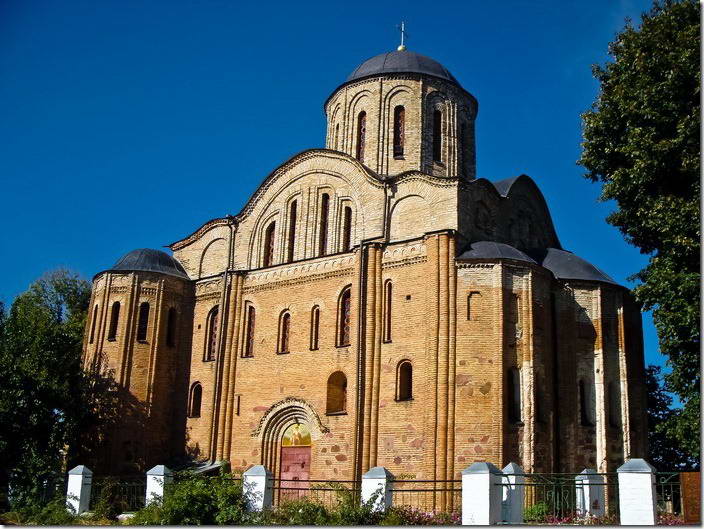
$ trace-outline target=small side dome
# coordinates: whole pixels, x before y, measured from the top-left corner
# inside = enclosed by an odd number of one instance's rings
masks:
[[[576,280],[599,281],[619,285],[612,278],[595,266],[571,252],[554,248],[530,251],[531,255],[545,268],[551,271],[557,279],[568,280]]]
[[[520,261],[524,261],[533,264],[537,264],[533,259],[521,251],[507,244],[490,241],[479,241],[471,244],[470,249],[461,254],[457,259],[510,259]]]
[[[142,248],[134,250],[126,254],[117,261],[108,271],[146,271],[166,274],[185,279],[189,279],[187,274],[181,265],[176,259],[162,251],[158,250]]]

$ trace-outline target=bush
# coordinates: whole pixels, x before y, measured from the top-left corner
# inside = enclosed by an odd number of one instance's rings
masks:
[[[6,513],[0,516],[0,523],[10,525],[79,525],[79,518],[71,508],[67,506],[65,498],[58,497],[44,504],[36,504],[24,506],[12,512]]]
[[[320,503],[307,498],[303,498],[298,500],[288,501],[273,509],[266,511],[255,517],[250,521],[258,524],[267,525],[333,525],[331,514],[325,506]]]
[[[135,525],[215,525],[219,524],[240,525],[248,521],[249,517],[246,511],[240,483],[233,480],[231,475],[224,473],[216,477],[208,477],[197,475],[187,475],[179,481],[166,485],[163,501],[154,502],[137,512],[129,523]]]
[[[532,505],[524,510],[524,521],[529,522],[536,522],[538,523],[545,522],[550,512],[549,506],[544,502],[539,502],[533,505]]]
[[[460,516],[458,512],[451,513],[441,512],[428,512],[408,506],[401,506],[397,507],[393,507],[387,511],[383,519],[381,520],[380,525],[389,526],[412,525],[456,525],[460,523]]]

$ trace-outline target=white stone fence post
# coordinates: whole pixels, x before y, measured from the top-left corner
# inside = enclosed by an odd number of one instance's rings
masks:
[[[253,512],[259,512],[272,507],[273,493],[272,473],[266,469],[263,465],[256,465],[243,473],[242,480],[243,491],[248,511]]]
[[[173,481],[173,473],[169,468],[163,465],[157,465],[147,472],[145,505],[148,505],[153,502],[161,502],[163,499],[165,486]]]
[[[502,517],[502,481],[503,477],[502,472],[491,463],[477,462],[462,471],[462,525],[491,525],[499,523]]]
[[[622,525],[656,525],[657,496],[655,482],[655,469],[643,459],[631,459],[617,469],[618,479],[620,521]]]
[[[502,469],[503,476],[502,497],[502,521],[512,525],[523,524],[524,518],[525,478],[523,469],[518,464],[511,462]]]
[[[595,470],[591,469],[584,469],[580,474],[575,477],[576,509],[578,516],[592,516],[597,517],[604,516],[605,512],[605,483],[604,476],[597,474]]]
[[[367,502],[372,502],[372,510],[377,511],[384,511],[392,506],[392,495],[394,476],[384,467],[378,466],[371,469],[362,476],[361,491],[361,502],[364,506]]]
[[[91,492],[93,472],[84,465],[78,465],[68,472],[67,501],[67,506],[71,507],[76,514],[81,514],[88,511],[89,507]]]

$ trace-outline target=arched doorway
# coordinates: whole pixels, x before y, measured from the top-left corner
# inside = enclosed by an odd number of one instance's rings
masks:
[[[295,499],[302,494],[301,489],[307,489],[309,485],[311,460],[311,435],[309,426],[304,423],[294,423],[285,430],[281,442],[280,470],[281,488],[281,499]]]

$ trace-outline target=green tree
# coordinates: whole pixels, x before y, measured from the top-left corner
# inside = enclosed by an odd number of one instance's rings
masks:
[[[692,458],[680,448],[679,444],[668,429],[668,423],[676,412],[672,405],[673,399],[664,389],[662,382],[661,368],[651,364],[646,370],[647,409],[648,431],[648,459],[658,471],[675,471],[697,469],[698,461]]]
[[[42,497],[45,480],[63,472],[68,450],[74,447],[82,429],[91,422],[92,410],[86,399],[87,379],[81,368],[81,347],[91,284],[66,271],[60,270],[46,275],[32,284],[28,290],[16,298],[6,316],[3,311],[0,317],[0,372],[2,379],[0,398],[0,466],[3,492],[9,484],[13,506],[35,502]]]
[[[592,67],[601,91],[591,110],[583,115],[583,153],[578,163],[588,170],[584,177],[602,184],[601,201],[615,200],[616,209],[606,220],[622,232],[628,242],[650,256],[648,265],[632,277],[640,281],[633,292],[646,310],[652,310],[661,349],[671,370],[665,377],[666,389],[677,395],[683,406],[672,413],[663,427],[692,458],[699,460],[700,442],[700,361],[699,294],[700,272],[700,7],[695,0],[655,2],[650,12],[643,14],[640,28],[633,27],[629,21],[608,48],[613,61]]]

